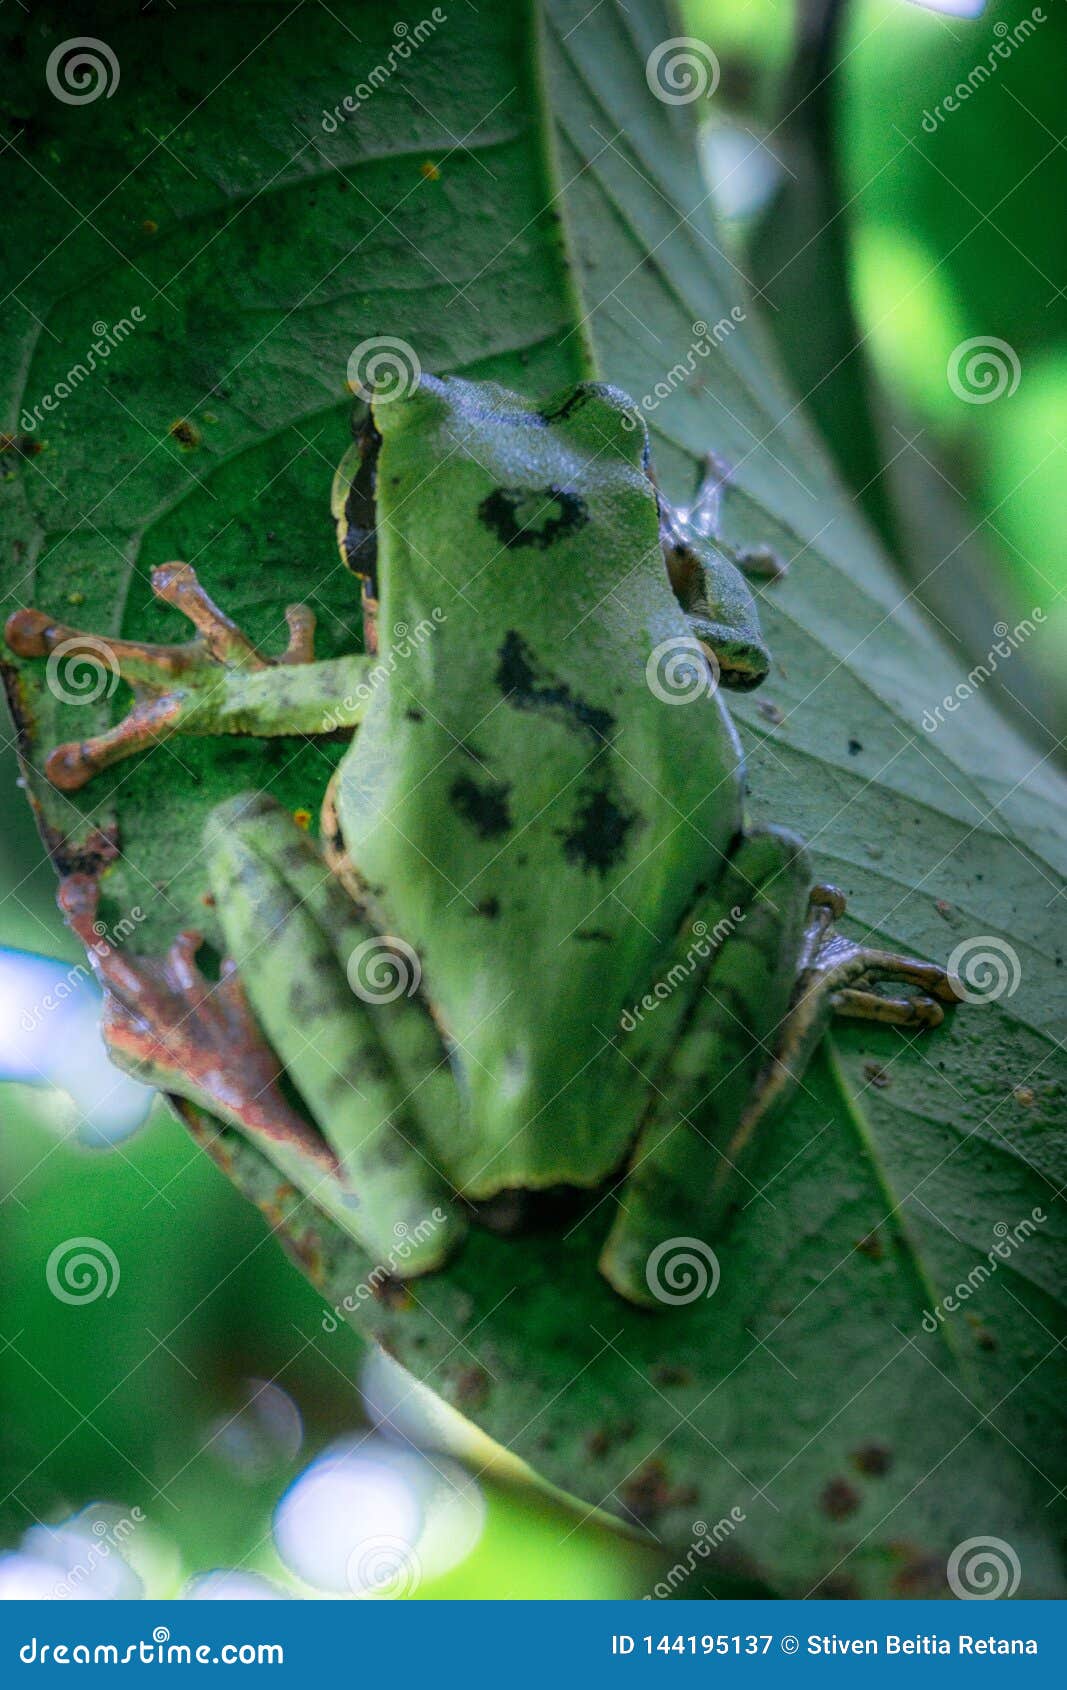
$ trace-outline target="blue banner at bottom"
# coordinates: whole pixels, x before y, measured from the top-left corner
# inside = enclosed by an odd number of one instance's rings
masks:
[[[658,1683],[717,1679],[737,1686],[839,1684],[852,1682],[950,1685],[1009,1669],[1011,1685],[1066,1681],[1067,1619],[1062,1602],[778,1602],[720,1600],[703,1602],[292,1602],[76,1603],[16,1602],[0,1604],[0,1679],[9,1684],[152,1673],[158,1683],[171,1673],[262,1678],[279,1685],[342,1672],[344,1684],[395,1682],[398,1674],[429,1673],[436,1684],[502,1681],[511,1690],[517,1686]]]

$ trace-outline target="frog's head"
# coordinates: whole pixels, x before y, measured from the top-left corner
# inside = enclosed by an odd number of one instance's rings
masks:
[[[579,453],[599,459],[609,453],[639,468],[648,468],[648,434],[641,411],[621,389],[605,383],[585,380],[559,391],[540,406],[494,382],[421,374],[417,384],[403,392],[392,386],[375,393],[371,405],[374,428],[382,437],[414,429],[426,437],[443,428],[456,439],[506,435],[513,430],[555,431]]]
[[[403,568],[409,586],[423,572],[428,596],[440,591],[443,571],[457,592],[479,578],[484,593],[497,588],[512,605],[516,589],[529,578],[533,597],[550,558],[556,583],[568,582],[575,596],[593,592],[595,568],[614,578],[621,546],[646,551],[655,539],[657,521],[654,492],[645,467],[647,438],[641,413],[619,389],[584,381],[539,406],[495,383],[423,374],[416,387],[406,393],[382,392],[372,400],[372,422],[380,444],[376,484],[380,531],[390,530],[390,563]]]

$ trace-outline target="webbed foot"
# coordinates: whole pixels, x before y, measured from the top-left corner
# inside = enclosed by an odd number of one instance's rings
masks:
[[[76,874],[61,880],[57,900],[69,927],[83,943],[105,995],[102,1033],[115,1063],[158,1089],[178,1093],[247,1133],[277,1162],[279,1153],[295,1152],[323,1179],[337,1182],[339,1163],[325,1142],[289,1103],[280,1088],[280,1064],[260,1032],[235,971],[227,964],[218,982],[207,981],[194,960],[203,940],[195,931],[179,933],[164,958],[137,957],[116,949],[101,933],[95,918],[99,899],[99,884],[88,875]]]
[[[156,568],[151,579],[156,596],[178,609],[195,627],[194,639],[180,644],[153,644],[108,638],[77,630],[35,609],[17,610],[4,627],[7,645],[19,656],[86,662],[132,687],[134,706],[115,727],[85,740],[61,743],[48,756],[44,770],[51,783],[65,791],[77,791],[103,769],[174,735],[321,733],[358,721],[363,708],[352,696],[352,666],[361,664],[359,657],[315,665],[313,653],[314,617],[308,606],[292,605],[285,612],[290,636],[285,650],[276,660],[264,656],[203,590],[191,565],[175,561]]]

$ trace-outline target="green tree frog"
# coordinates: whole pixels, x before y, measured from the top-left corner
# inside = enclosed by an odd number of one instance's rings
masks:
[[[194,640],[166,648],[81,635],[38,611],[17,611],[6,627],[9,645],[24,657],[77,648],[115,663],[134,690],[134,709],[106,734],[53,751],[47,775],[70,791],[119,759],[177,733],[304,734],[356,730],[326,797],[318,845],[266,794],[239,794],[211,814],[204,846],[229,959],[216,985],[196,969],[196,935],[183,934],[162,962],[126,956],[93,939],[94,883],[74,876],[60,890],[71,923],[89,941],[110,994],[108,1032],[116,1061],[254,1135],[279,1168],[369,1251],[404,1277],[436,1270],[499,1194],[573,1187],[610,1197],[585,1220],[605,1233],[600,1268],[624,1298],[654,1304],[649,1258],[669,1238],[714,1239],[734,1207],[758,1128],[792,1091],[832,1010],[905,1026],[935,1025],[954,989],[941,968],[853,943],[834,930],[844,902],[832,888],[814,887],[805,847],[785,830],[745,828],[742,748],[719,688],[757,686],[769,666],[752,592],[724,546],[680,523],[655,489],[642,414],[620,390],[586,381],[542,409],[492,383],[424,376],[414,393],[378,396],[335,481],[334,507],[343,559],[362,579],[366,651],[316,663],[310,611],[291,607],[285,655],[268,660],[211,601],[185,563],[159,568],[154,590],[195,624]]]

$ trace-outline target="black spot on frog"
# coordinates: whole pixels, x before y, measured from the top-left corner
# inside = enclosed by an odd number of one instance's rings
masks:
[[[635,812],[625,810],[604,787],[596,787],[584,794],[575,817],[569,829],[561,834],[564,853],[568,860],[582,868],[604,874],[625,857],[627,835],[639,819]]]
[[[519,633],[511,629],[506,635],[498,654],[498,665],[495,679],[507,702],[515,709],[545,712],[556,716],[588,733],[597,748],[610,736],[616,722],[611,712],[594,705],[577,695],[564,683],[542,683],[538,681],[532,652]]]
[[[546,550],[562,535],[580,530],[590,521],[585,501],[574,492],[554,484],[542,488],[500,487],[484,499],[478,509],[479,517],[509,550],[530,547]]]
[[[511,786],[497,782],[480,784],[468,776],[461,776],[454,781],[449,792],[450,801],[459,814],[472,825],[481,838],[488,839],[508,833],[513,826],[508,801]]]

